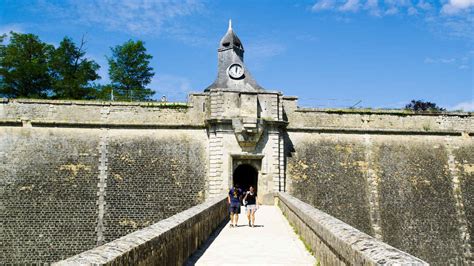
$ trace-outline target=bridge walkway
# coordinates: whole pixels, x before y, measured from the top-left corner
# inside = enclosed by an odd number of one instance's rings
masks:
[[[261,206],[256,213],[256,228],[249,227],[244,207],[239,217],[238,227],[230,228],[228,223],[223,227],[217,230],[200,249],[196,251],[185,265],[294,265],[315,265],[316,261],[293,230],[286,219],[282,214],[279,208],[272,206]]]

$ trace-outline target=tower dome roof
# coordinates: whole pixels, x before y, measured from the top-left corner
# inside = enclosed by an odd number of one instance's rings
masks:
[[[244,49],[240,40],[233,30],[232,27],[232,22],[233,21],[229,20],[229,26],[227,31],[223,38],[221,40],[219,49],[228,49],[234,47],[240,48],[242,50]]]
[[[223,38],[221,39],[218,50],[218,71],[216,80],[204,90],[209,91],[212,89],[216,89],[229,90],[243,92],[260,92],[265,90],[262,87],[258,85],[251,75],[248,69],[245,67],[243,58],[244,52],[243,46],[240,40],[234,32],[232,28],[231,20],[229,20],[229,26],[227,31]],[[236,69],[234,75],[230,71],[232,65]]]

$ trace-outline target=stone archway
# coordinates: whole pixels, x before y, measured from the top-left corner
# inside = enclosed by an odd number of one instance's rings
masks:
[[[254,187],[257,192],[258,188],[258,170],[251,165],[249,164],[241,164],[234,170],[233,177],[233,184],[236,185],[240,185],[238,186],[244,190],[242,191],[247,191],[251,185],[252,186]]]

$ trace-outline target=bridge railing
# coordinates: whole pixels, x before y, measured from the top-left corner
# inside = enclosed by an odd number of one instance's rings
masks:
[[[284,192],[279,192],[276,194],[278,205],[294,228],[322,265],[429,265],[424,261],[411,255],[395,248],[370,236],[339,220]]]
[[[52,265],[155,265],[182,265],[186,260],[211,234],[227,217],[227,208],[226,199],[223,195],[218,197],[212,198],[203,203],[147,227],[95,248],[84,252],[64,260],[55,263]]]

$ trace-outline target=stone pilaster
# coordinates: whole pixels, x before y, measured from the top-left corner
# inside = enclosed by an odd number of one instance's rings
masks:
[[[462,262],[468,264],[468,260],[472,259],[470,240],[471,237],[469,232],[468,223],[465,211],[464,203],[461,191],[461,187],[459,175],[459,171],[457,167],[457,162],[453,150],[458,148],[453,142],[453,138],[447,135],[446,140],[446,145],[448,157],[448,166],[452,181],[453,194],[455,199],[456,207],[457,218],[459,226],[460,237],[462,242],[461,244],[463,248],[463,254],[466,261]]]
[[[222,194],[222,190],[224,189],[223,178],[222,164],[223,150],[223,137],[222,133],[217,130],[215,125],[213,128],[213,132],[210,132],[209,141],[209,184],[208,182],[209,190],[209,197],[213,197]]]
[[[382,230],[380,213],[379,198],[379,186],[380,178],[377,173],[373,166],[372,145],[372,141],[370,135],[364,135],[365,145],[365,161],[367,164],[366,169],[364,169],[366,173],[368,193],[367,192],[369,202],[370,220],[372,229],[374,233],[374,237],[378,239],[382,239]]]
[[[96,228],[97,240],[97,246],[104,244],[105,237],[104,236],[105,231],[104,216],[106,212],[106,189],[108,170],[108,128],[102,128],[101,136],[98,149],[100,154],[99,161],[99,167],[98,186],[97,184],[98,190],[97,194],[98,198],[96,202],[97,206],[97,224]],[[101,120],[106,123],[108,115],[110,111],[108,107],[101,108]]]

